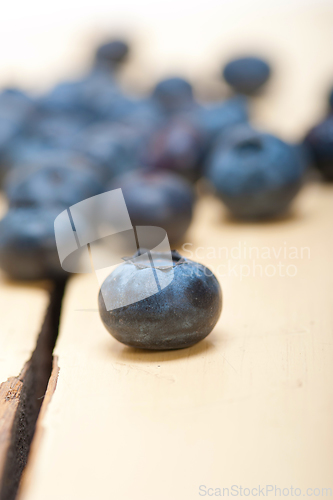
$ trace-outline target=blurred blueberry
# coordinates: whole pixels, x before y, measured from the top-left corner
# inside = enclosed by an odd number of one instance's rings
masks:
[[[16,140],[20,133],[20,127],[16,124],[6,119],[0,118],[0,185],[4,177],[7,173],[11,166],[11,163],[8,158],[8,152],[14,144]]]
[[[172,252],[172,263],[168,254],[163,253],[151,252],[150,256],[146,253],[140,257],[140,265],[136,264],[135,256],[121,265],[107,277],[102,286],[103,296],[100,291],[98,299],[100,316],[105,327],[117,340],[127,345],[137,348],[157,350],[179,349],[189,347],[203,339],[212,331],[220,316],[222,309],[222,293],[218,281],[212,272],[203,265],[182,257],[176,252]],[[130,304],[107,312],[104,300],[104,293],[113,297],[125,297]],[[160,291],[142,300],[136,301],[137,290],[156,287],[157,279],[160,286]],[[153,265],[154,273],[150,272]]]
[[[36,116],[30,122],[28,127],[26,127],[25,134],[28,138],[38,139],[39,141],[47,146],[61,148],[69,147],[74,137],[81,131],[87,127],[92,121],[90,116],[83,113],[49,113]]]
[[[89,113],[94,117],[102,112],[102,115],[107,114],[108,110],[122,95],[119,87],[114,78],[114,76],[111,72],[97,66],[80,79],[76,81],[59,83],[52,91],[38,99],[38,107],[41,112],[65,113],[72,113],[76,114]],[[107,107],[107,111],[103,107],[103,105]]]
[[[96,164],[96,173],[103,181],[112,179],[115,176],[137,168],[138,164],[138,158],[141,145],[140,136],[130,127],[122,124],[118,124],[111,122],[100,122],[86,128],[76,137],[71,146],[73,150],[77,151],[85,155]]]
[[[17,89],[13,88],[8,88],[0,91],[0,119],[4,119],[19,125],[23,124],[28,118],[30,114],[34,111],[35,106],[34,102],[28,95],[21,91]]]
[[[128,56],[129,52],[129,46],[127,42],[123,40],[119,39],[115,39],[107,42],[99,46],[96,51],[95,58],[96,64],[108,65],[112,67],[121,63],[123,63]]]
[[[223,70],[223,75],[227,83],[237,92],[248,94],[252,94],[259,90],[267,81],[270,77],[271,71],[270,65],[264,60],[257,57],[249,56],[235,59],[226,64]]]
[[[38,137],[31,137],[19,134],[6,146],[3,157],[3,161],[6,167],[7,171],[15,166],[19,165],[32,164],[35,160],[39,161],[40,154],[41,155],[52,152],[57,148],[43,142]]]
[[[205,143],[202,132],[193,122],[179,117],[170,121],[163,127],[157,130],[152,136],[147,148],[146,159],[146,163],[154,169],[172,171],[181,175],[190,181],[195,182],[200,176]]]
[[[161,80],[155,87],[153,91],[152,96],[165,112],[169,113],[180,112],[189,109],[194,104],[193,91],[191,84],[183,78],[177,77]]]
[[[33,209],[20,208],[9,210],[5,216],[0,222],[0,267],[8,277],[18,280],[30,280],[53,279],[63,278],[68,275],[61,267],[56,246],[54,231],[54,221],[59,212],[58,210],[51,210],[43,208]]]
[[[206,175],[208,179],[216,189],[217,194],[226,205],[234,216],[247,219],[258,219],[277,216],[285,212],[302,185],[303,177],[306,166],[296,148],[269,134],[256,131],[247,127],[235,127],[228,136],[218,143],[207,166]]]
[[[73,81],[71,82],[62,82],[58,84],[49,92],[38,99],[38,107],[41,111],[59,113],[69,113],[73,112],[76,113],[82,111],[82,101],[81,97],[82,81]]]
[[[2,182],[3,177],[7,172],[10,165],[7,160],[7,150],[12,147],[14,141],[18,138],[35,109],[35,105],[32,99],[20,90],[13,88],[8,88],[0,92],[0,182]]]
[[[179,176],[169,172],[137,171],[116,178],[110,183],[109,189],[121,188],[123,192],[125,200],[133,226],[155,226],[160,227],[166,230],[171,245],[178,243],[184,235],[191,223],[194,200],[194,193],[190,184]]]
[[[226,132],[233,126],[247,122],[249,117],[248,112],[248,103],[246,98],[240,96],[236,96],[225,101],[208,105],[200,108],[196,112],[196,117],[198,122],[206,134],[208,146],[212,144],[218,136]]]
[[[86,158],[75,154],[64,151],[52,151],[36,156],[33,164],[25,164],[24,166],[14,168],[8,175],[5,180],[4,188],[10,207],[62,207],[66,208],[92,196],[99,194],[104,191],[102,184],[98,181],[91,165]]]
[[[165,115],[161,111],[159,107],[153,99],[134,99],[130,102],[132,104],[127,113],[118,118],[121,122],[128,125],[139,133],[143,138],[147,138],[165,123]]]
[[[330,115],[320,123],[311,129],[306,136],[304,142],[308,149],[311,155],[313,165],[322,175],[325,180],[329,181],[333,181],[333,115]]]

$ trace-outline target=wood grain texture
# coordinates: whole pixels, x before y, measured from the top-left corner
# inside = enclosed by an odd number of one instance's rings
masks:
[[[333,322],[331,307],[333,296],[333,235],[331,229],[333,205],[333,187],[310,185],[302,192],[292,218],[258,225],[234,223],[229,220],[218,202],[210,198],[202,199],[197,208],[196,222],[189,236],[192,251],[197,250],[199,260],[218,273],[218,266],[230,260],[233,266],[252,264],[242,251],[238,259],[236,248],[253,247],[260,249],[255,265],[296,265],[297,273],[295,277],[239,276],[219,276],[224,294],[224,312],[214,332],[205,340],[192,348],[173,352],[153,353],[127,348],[110,337],[104,329],[94,308],[98,291],[94,276],[77,276],[70,283],[65,300],[56,354],[59,358],[60,372],[56,391],[42,421],[43,435],[31,466],[29,486],[21,492],[20,500],[91,500],[144,498],[148,500],[179,500],[197,498],[200,484],[209,487],[229,487],[234,484],[249,487],[268,484],[298,488],[330,487],[332,466],[333,366],[332,340]],[[284,258],[284,247],[309,248],[296,260],[290,252]],[[215,250],[226,247],[233,255],[229,259],[212,255]],[[274,250],[278,257],[266,258],[267,246]]]
[[[11,444],[12,436],[12,431],[23,385],[24,376],[28,368],[28,363],[23,369],[21,373],[18,377],[11,377],[0,385],[0,484],[2,479],[8,451]]]
[[[54,355],[53,362],[53,366],[51,375],[48,384],[47,388],[40,411],[39,416],[36,427],[33,441],[30,450],[29,456],[29,460],[27,465],[22,476],[20,487],[23,491],[29,488],[29,482],[32,476],[31,469],[36,459],[36,455],[38,452],[42,437],[43,437],[43,423],[48,406],[53,396],[56,387],[59,374],[58,358]],[[20,492],[17,494],[20,495]]]
[[[9,479],[2,476],[6,463],[8,450],[14,439],[14,429],[16,425],[16,413],[21,399],[24,381],[28,368],[30,359],[37,343],[37,339],[42,327],[49,299],[49,287],[45,284],[33,285],[15,284],[6,280],[3,276],[0,276],[0,315],[1,319],[0,340],[0,460],[0,489],[3,484],[3,479]]]

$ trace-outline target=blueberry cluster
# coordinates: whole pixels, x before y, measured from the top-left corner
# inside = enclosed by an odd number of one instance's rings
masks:
[[[248,98],[263,89],[272,72],[267,62],[256,57],[245,57],[231,61],[224,67],[222,73],[233,94],[221,102],[199,103],[189,82],[179,77],[163,79],[146,97],[131,95],[120,86],[118,75],[130,52],[128,44],[122,40],[113,40],[97,48],[90,71],[79,80],[60,83],[45,95],[34,98],[16,89],[5,89],[0,94],[0,176],[2,188],[8,201],[9,210],[0,223],[0,266],[10,277],[18,279],[56,279],[64,275],[57,256],[53,227],[53,221],[59,213],[77,202],[121,186],[133,225],[153,225],[166,229],[172,247],[181,242],[191,222],[195,200],[195,183],[204,177],[234,216],[247,219],[274,217],[286,211],[302,183],[305,163],[299,149],[269,134],[258,131],[249,125]]]

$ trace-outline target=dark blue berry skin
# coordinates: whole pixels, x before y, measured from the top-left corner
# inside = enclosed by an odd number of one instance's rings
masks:
[[[119,39],[120,40],[112,40],[103,44],[99,46],[96,52],[95,57],[96,64],[101,64],[105,65],[114,66],[124,62],[127,58],[129,53],[129,46],[127,42]]]
[[[77,113],[82,111],[82,103],[81,96],[82,82],[78,81],[78,82],[72,81],[74,82],[62,82],[58,84],[49,92],[38,99],[37,104],[38,109],[42,112],[65,113]]]
[[[157,104],[153,99],[149,99],[139,100],[132,100],[131,110],[130,108],[127,113],[124,113],[117,119],[122,123],[131,127],[132,129],[137,131],[138,135],[141,135],[143,140],[145,141],[160,128],[165,125],[166,121],[165,116]]]
[[[104,187],[96,177],[93,171],[93,166],[89,163],[85,157],[65,152],[56,152],[56,153],[41,155],[38,161],[31,165],[27,165],[13,169],[7,177],[5,183],[4,188],[10,207],[61,207],[66,208],[87,198],[104,192]]]
[[[179,117],[172,120],[152,134],[151,138],[147,147],[145,162],[154,169],[164,171],[172,171],[182,176],[191,182],[194,182],[200,178],[204,151],[205,147],[205,136],[202,131],[192,121]]]
[[[62,279],[69,275],[61,267],[56,246],[54,231],[54,220],[60,211],[40,209],[28,209],[23,208],[10,210],[0,222],[0,267],[5,273],[9,277],[16,280],[23,280]]]
[[[4,151],[3,158],[3,162],[6,168],[7,172],[18,166],[29,165],[34,164],[34,162],[40,163],[41,159],[47,157],[51,154],[54,154],[59,151],[64,152],[64,150],[48,145],[41,141],[36,137],[28,137],[21,134],[13,139],[7,146]]]
[[[15,141],[21,134],[27,122],[34,111],[35,107],[34,103],[31,98],[22,92],[16,89],[5,89],[0,94],[0,184],[10,167],[10,163],[7,159],[8,150],[10,149]]]
[[[256,93],[260,89],[261,89],[270,77],[271,71],[270,65],[263,59],[256,57],[240,57],[242,58],[235,59],[226,64],[223,70],[223,76],[227,83],[237,92],[248,94]]]
[[[304,142],[311,156],[313,166],[320,172],[325,180],[332,182],[333,180],[333,115],[329,115],[326,119],[311,129],[306,136]]]
[[[31,120],[25,131],[25,136],[29,139],[37,139],[46,146],[57,148],[68,148],[76,135],[90,124],[92,120],[90,116],[83,113],[48,113],[41,116],[35,116],[33,120]]]
[[[9,88],[0,92],[0,119],[4,119],[12,122],[18,125],[22,125],[29,117],[35,108],[35,104],[31,98],[20,90],[13,88]]]
[[[121,99],[126,100],[116,82],[113,73],[103,67],[94,67],[89,73],[79,80],[70,82],[61,83],[47,94],[41,97],[38,101],[38,110],[42,113],[48,113],[65,114],[73,113],[76,115],[84,114],[93,119],[97,119],[113,112],[113,107],[117,110]]]
[[[108,121],[104,121],[92,125],[83,130],[73,141],[71,145],[72,150],[79,152],[95,163],[95,171],[97,176],[104,182],[108,182],[116,176],[138,168],[138,158],[140,154],[141,145],[141,138],[137,131],[127,125],[118,124]]]
[[[198,109],[195,114],[197,122],[205,133],[207,142],[207,149],[209,149],[218,136],[227,132],[232,127],[236,125],[247,123],[249,118],[247,98],[237,96],[221,102],[212,104]]]
[[[164,254],[150,254],[155,265],[156,277],[152,277],[149,258],[146,259],[146,267],[137,267],[133,261],[127,261],[110,274],[102,286],[103,293],[122,296],[131,297],[132,291],[136,287],[144,287],[151,279],[157,279],[161,285],[161,290],[156,294],[130,305],[107,311],[101,291],[98,300],[101,319],[108,332],[118,340],[126,345],[137,348],[155,350],[164,350],[179,349],[189,347],[204,339],[214,328],[220,316],[222,309],[222,294],[220,286],[216,278],[208,268],[200,264],[181,257],[178,253],[173,252],[173,267],[165,271],[158,268],[164,265],[170,265],[170,261],[166,260]],[[170,271],[174,273],[172,282],[163,289],[163,282],[169,279],[168,275]]]
[[[297,148],[282,141],[272,135],[255,131],[248,128],[239,127],[235,129],[217,145],[213,152],[207,167],[206,176],[216,190],[217,194],[235,217],[245,219],[261,219],[278,216],[287,211],[291,202],[301,187],[306,166]]]
[[[163,111],[167,113],[175,113],[185,111],[192,107],[194,103],[193,92],[191,84],[183,78],[177,77],[165,79],[157,84],[153,91],[152,96],[154,100],[158,103]]]
[[[171,245],[174,245],[182,239],[190,225],[192,219],[194,199],[194,193],[190,184],[179,176],[169,172],[143,171],[139,170],[117,178],[109,185],[109,189],[122,188],[123,193],[127,207],[133,226],[155,226],[163,228],[167,233]]]
[[[11,162],[8,157],[8,153],[14,143],[19,136],[20,132],[20,128],[14,123],[5,119],[0,119],[0,184],[2,184],[3,180],[11,166]]]

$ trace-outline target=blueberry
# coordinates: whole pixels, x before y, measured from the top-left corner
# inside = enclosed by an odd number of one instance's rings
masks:
[[[220,286],[216,278],[210,270],[201,264],[181,257],[177,252],[173,252],[172,264],[166,254],[152,253],[140,256],[140,265],[135,256],[121,265],[107,277],[102,286],[103,296],[101,290],[98,297],[100,315],[103,323],[107,330],[119,341],[129,346],[142,349],[161,350],[177,349],[190,347],[206,337],[214,328],[220,316],[222,309],[222,294]],[[146,289],[150,286],[154,288],[158,284],[160,292],[126,306],[107,311],[104,303],[103,295],[115,297],[115,301],[123,296],[129,302],[135,299],[139,289]]]
[[[139,152],[141,147],[141,138],[134,129],[128,126],[107,121],[102,121],[84,129],[75,139],[71,145],[72,149],[83,154],[93,161],[96,165],[96,174],[104,181],[108,181],[118,175],[137,168]]]
[[[58,85],[49,93],[41,97],[38,101],[38,108],[41,113],[61,113],[66,114],[73,113],[77,115],[86,113],[93,118],[98,118],[101,112],[102,116],[112,113],[113,107],[119,106],[118,102],[121,98],[125,99],[114,78],[113,74],[102,67],[94,67],[89,73],[79,80],[70,82],[63,82]]]
[[[54,221],[59,212],[46,209],[31,209],[22,208],[18,209],[10,209],[0,223],[0,268],[11,278],[20,280],[60,279],[68,275],[61,267],[56,246],[54,231]]]
[[[110,41],[103,44],[98,48],[96,52],[95,59],[97,64],[104,64],[112,66],[116,65],[125,61],[129,53],[129,47],[128,43],[123,40],[119,40]]]
[[[41,155],[38,161],[31,165],[26,165],[13,169],[7,177],[4,188],[10,207],[68,207],[85,199],[98,194],[104,191],[102,184],[97,180],[93,170],[94,167],[84,157],[66,152],[56,152],[56,153]]]
[[[323,178],[329,181],[333,181],[333,115],[330,115],[320,123],[311,129],[306,136],[304,142],[310,153],[312,158],[313,166],[322,174]]]
[[[224,101],[199,108],[196,112],[196,119],[206,134],[207,137],[208,149],[219,135],[226,133],[232,127],[239,124],[243,124],[247,122],[249,117],[248,110],[247,99],[242,96],[237,96]]]
[[[20,134],[20,128],[14,123],[8,120],[0,118],[0,185],[11,166],[11,162],[8,157],[9,152]]]
[[[152,96],[165,112],[179,112],[187,109],[194,104],[192,85],[187,81],[179,77],[174,77],[172,78],[164,79],[157,84],[153,91]]]
[[[4,119],[12,122],[16,124],[21,124],[28,119],[30,115],[35,109],[35,105],[32,99],[27,95],[21,91],[17,89],[13,88],[8,88],[0,92],[0,119]]]
[[[150,137],[158,129],[165,125],[165,116],[159,107],[153,99],[135,100],[133,98],[131,108],[125,113],[118,117],[119,121],[124,124],[130,126],[133,130],[137,130],[144,140]]]
[[[205,143],[203,134],[201,130],[188,120],[178,118],[169,121],[166,125],[155,132],[152,136],[147,147],[146,158],[146,163],[158,170],[174,171],[192,182],[196,181],[201,176],[201,166]]]
[[[58,84],[49,92],[38,99],[37,103],[38,109],[45,112],[64,113],[69,113],[73,112],[76,113],[82,111],[82,101],[81,97],[82,85],[82,81],[72,81],[70,82],[62,82]]]
[[[127,114],[130,110],[132,105],[132,100],[124,95],[115,79],[113,74],[100,67],[96,67],[80,82],[80,94],[81,107],[94,115],[98,119],[111,119],[118,120],[123,114]]]
[[[194,195],[191,185],[179,176],[175,174],[167,172],[139,171],[141,170],[116,178],[109,186],[110,189],[122,188],[123,194],[133,226],[155,226],[160,227],[166,230],[170,243],[175,244],[179,242],[187,230],[191,222],[193,209]]]
[[[38,138],[39,141],[47,146],[61,148],[68,148],[73,138],[91,122],[91,118],[83,113],[48,113],[41,116],[36,116],[35,119],[30,121],[29,126],[26,130],[25,134],[28,139],[33,138]]]
[[[234,216],[247,219],[258,219],[276,216],[281,214],[287,210],[291,202],[301,187],[305,166],[298,149],[269,134],[255,131],[247,127],[236,127],[230,134],[218,143],[209,161],[206,173],[208,179],[214,186],[218,195]]]
[[[231,60],[230,62],[226,64],[223,70],[223,75],[227,83],[238,92],[248,94],[252,94],[259,90],[266,83],[270,76],[271,72],[270,65],[264,60],[257,57],[250,56],[248,57],[243,57]]]

